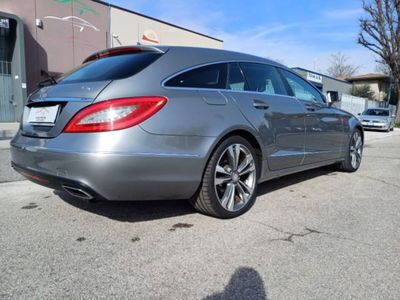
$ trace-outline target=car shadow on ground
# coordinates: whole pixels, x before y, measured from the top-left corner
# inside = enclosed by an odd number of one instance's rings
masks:
[[[111,219],[123,222],[140,222],[186,215],[196,213],[187,200],[141,201],[107,201],[91,202],[74,197],[63,191],[54,191],[54,193],[67,203],[77,208],[99,215],[107,217]],[[334,171],[332,167],[325,167],[285,176],[262,183],[258,187],[258,197],[267,194],[279,189],[285,188],[298,183],[310,180],[316,177],[333,174]]]
[[[134,201],[107,201],[91,202],[81,199],[72,196],[66,192],[62,191],[54,191],[55,194],[59,196],[62,200],[71,205],[89,212],[107,217],[111,219],[123,222],[135,222],[150,221],[150,220],[167,218],[195,213],[195,212],[187,200]]]
[[[307,181],[317,177],[335,175],[336,171],[333,166],[327,166],[319,168],[288,175],[281,177],[259,184],[257,193],[259,197],[260,196],[270,193],[274,191],[294,185],[298,183]]]

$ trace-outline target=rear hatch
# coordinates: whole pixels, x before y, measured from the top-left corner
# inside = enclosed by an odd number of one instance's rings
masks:
[[[21,127],[21,133],[27,136],[45,138],[53,138],[60,134],[71,119],[76,113],[85,107],[93,103],[102,90],[113,81],[130,77],[140,72],[160,57],[164,53],[160,50],[153,47],[120,47],[99,52],[87,58],[81,66],[62,76],[55,85],[47,86],[39,89],[30,96],[25,107]]]

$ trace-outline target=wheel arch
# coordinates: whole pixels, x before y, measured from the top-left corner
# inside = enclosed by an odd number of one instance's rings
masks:
[[[254,130],[248,128],[240,127],[235,128],[231,128],[225,131],[217,138],[207,154],[206,162],[208,162],[211,156],[219,145],[225,140],[231,136],[239,136],[247,140],[252,146],[256,151],[260,169],[259,172],[260,176],[262,175],[262,171],[264,168],[264,162],[265,152],[261,138],[257,134]],[[205,169],[206,164],[203,168]]]
[[[355,129],[358,129],[360,131],[363,143],[364,143],[364,130],[362,126],[362,125],[359,124],[355,126]]]
[[[360,132],[362,137],[363,143],[364,141],[364,130],[362,125],[358,118],[357,118],[353,116],[353,117],[350,118],[348,122],[349,130],[348,135],[349,133],[349,138],[355,129],[358,129]]]

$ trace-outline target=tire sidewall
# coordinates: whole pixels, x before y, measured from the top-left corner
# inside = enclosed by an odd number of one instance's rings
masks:
[[[255,150],[251,144],[245,139],[239,136],[231,136],[222,142],[216,149],[212,155],[208,163],[211,164],[211,171],[209,175],[211,177],[207,179],[208,184],[207,188],[214,209],[221,218],[233,218],[238,216],[244,213],[250,209],[253,205],[257,196],[257,188],[260,171],[260,166],[259,159]],[[225,150],[232,144],[241,144],[249,150],[253,156],[256,168],[256,181],[253,194],[245,206],[241,209],[237,211],[233,212],[226,210],[220,203],[216,194],[214,182],[215,178],[215,170],[220,157]]]
[[[349,170],[347,171],[353,172],[357,171],[361,165],[362,160],[363,156],[364,146],[364,139],[362,138],[362,134],[360,130],[358,129],[354,129],[350,137],[347,149],[347,153],[346,162],[347,166],[345,167]],[[352,141],[354,136],[357,132],[361,136],[362,140],[361,158],[360,163],[357,167],[358,168],[354,168],[351,163],[351,152],[350,150]]]

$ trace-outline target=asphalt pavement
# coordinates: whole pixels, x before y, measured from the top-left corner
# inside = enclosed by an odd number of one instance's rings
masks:
[[[322,168],[285,177],[261,184],[259,188],[259,196],[253,208],[243,216],[230,220],[219,220],[196,213],[185,201],[129,202],[110,202],[88,203],[26,181],[15,181],[10,176],[20,179],[9,167],[6,147],[0,151],[0,170],[5,182],[0,184],[0,299],[108,298],[154,299],[400,299],[400,130],[391,133],[367,132],[362,166],[357,173],[342,173],[329,168]]]

